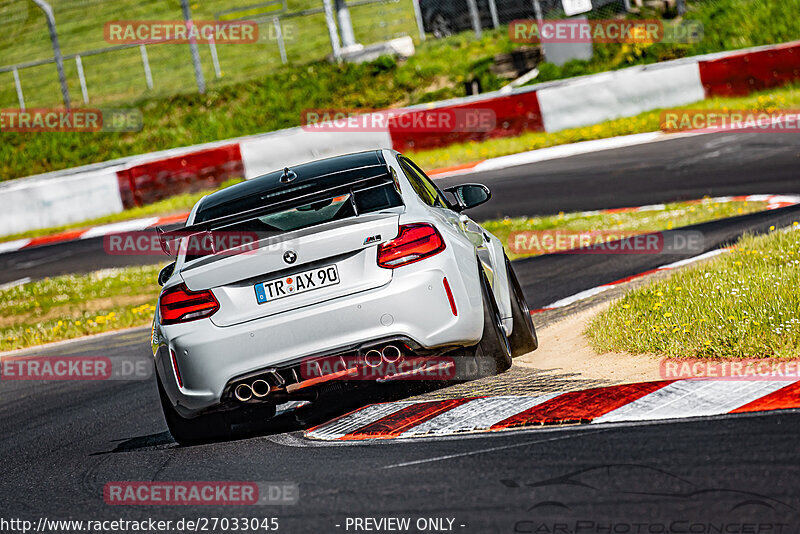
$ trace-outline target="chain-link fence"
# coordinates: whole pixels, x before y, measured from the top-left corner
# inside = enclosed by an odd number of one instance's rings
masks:
[[[144,97],[170,95],[194,91],[198,89],[189,45],[155,41],[145,44],[110,43],[103,28],[111,21],[183,21],[179,1],[141,2],[130,0],[51,0],[68,88],[73,105],[131,101]],[[199,42],[197,46],[203,77],[210,87],[266,76],[284,63],[300,64],[325,58],[332,53],[332,38],[322,0],[205,0],[191,5],[192,21],[212,21],[219,24],[232,21],[245,21],[257,27],[257,42],[221,43]],[[44,107],[63,103],[46,19],[42,11],[29,0],[3,0],[0,5],[0,107]],[[419,36],[412,0],[354,0],[347,5],[356,42],[365,45],[402,36]]]
[[[518,19],[561,19],[577,14],[593,19],[614,19],[636,12],[649,13],[654,2],[663,4],[662,12],[681,8],[683,0],[509,0],[315,0],[206,0],[188,5],[194,24],[205,22],[220,24],[243,21],[258,28],[255,42],[199,42],[196,47],[202,78],[211,87],[264,77],[283,64],[300,64],[335,56],[358,47],[409,35],[417,43],[426,38],[439,38],[462,32],[473,32],[478,36],[487,29],[501,28]],[[190,46],[173,42],[130,43],[109,41],[107,25],[115,21],[184,21],[180,0],[145,2],[135,0],[50,0],[63,59],[66,83],[73,105],[93,105],[135,101],[147,97],[166,96],[199,90]],[[30,0],[0,0],[0,56],[0,108],[58,106],[63,100],[45,13]]]

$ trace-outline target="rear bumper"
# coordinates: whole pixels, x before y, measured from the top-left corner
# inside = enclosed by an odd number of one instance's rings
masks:
[[[273,366],[277,367],[300,358],[329,353],[335,349],[393,337],[409,338],[425,349],[458,345],[465,346],[477,344],[482,334],[483,312],[480,297],[477,262],[473,269],[456,265],[454,256],[445,251],[437,257],[398,269],[389,283],[381,287],[288,312],[227,327],[220,327],[205,319],[177,325],[159,326],[159,346],[156,352],[157,365],[166,391],[179,413],[187,417],[219,404],[226,386],[232,379]],[[457,317],[453,313],[443,283],[446,275],[457,307]],[[169,352],[173,350],[184,387],[179,388]],[[472,271],[475,278],[467,277]]]

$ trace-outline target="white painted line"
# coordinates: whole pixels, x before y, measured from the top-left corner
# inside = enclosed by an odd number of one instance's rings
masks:
[[[6,290],[26,284],[31,281],[31,277],[26,277],[9,282],[0,285],[0,291]]]
[[[658,270],[668,270],[673,269],[687,265],[713,257],[724,253],[730,251],[726,247],[725,248],[712,250],[694,257],[683,260],[681,260],[659,267]]]
[[[552,393],[552,394],[536,397],[503,396],[499,397],[478,398],[458,406],[416,426],[399,435],[400,438],[415,437],[427,435],[443,435],[488,429],[495,424],[510,417],[549,400],[561,393]]]
[[[31,239],[26,238],[0,243],[0,254],[4,253],[11,252],[18,250],[22,248],[32,241]]]
[[[543,308],[559,308],[567,306],[575,302],[586,299],[612,288],[616,284],[608,284],[582,291],[569,297],[563,298]]]
[[[348,415],[342,417],[334,422],[325,424],[322,428],[308,432],[308,436],[316,439],[333,440],[340,438],[360,428],[377,420],[392,414],[416,402],[410,401],[399,402],[371,405],[366,407]]]
[[[159,219],[158,217],[136,219],[94,227],[89,229],[80,236],[80,239],[85,239],[119,233],[129,232],[143,230],[157,223]]]
[[[592,423],[641,421],[722,415],[782,388],[787,385],[787,381],[768,381],[762,380],[750,381],[728,380],[681,380],[673,383],[595,419]]]

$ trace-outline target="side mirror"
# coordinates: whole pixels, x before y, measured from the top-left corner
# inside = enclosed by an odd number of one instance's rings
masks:
[[[169,279],[172,275],[176,266],[176,262],[172,262],[164,267],[159,273],[158,278],[158,282],[160,286],[164,286],[164,285]]]
[[[491,198],[491,193],[488,187],[482,184],[463,184],[445,189],[446,192],[452,193],[458,202],[457,211],[462,211],[483,204]]]

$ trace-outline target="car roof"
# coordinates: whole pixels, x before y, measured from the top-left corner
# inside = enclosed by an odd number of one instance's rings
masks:
[[[293,191],[304,194],[347,184],[366,178],[387,174],[387,164],[380,149],[327,158],[293,166],[288,169],[297,176],[288,181],[281,181],[281,177],[285,174],[284,170],[274,171],[213,193],[205,197],[198,208],[195,218],[195,223],[211,220],[226,215],[231,204],[236,204],[239,209],[247,209],[252,205],[263,205],[265,197],[280,198]]]

